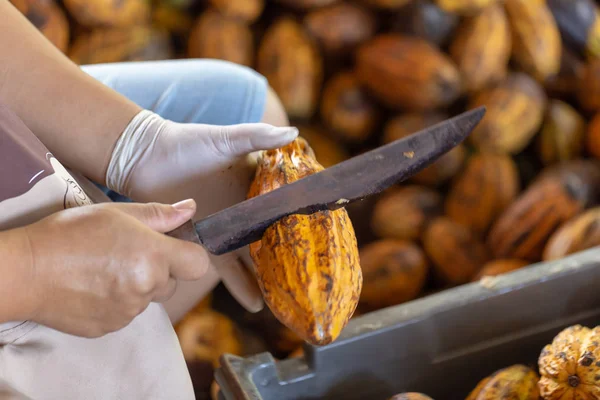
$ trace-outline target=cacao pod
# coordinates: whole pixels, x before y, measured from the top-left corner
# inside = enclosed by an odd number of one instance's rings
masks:
[[[458,172],[463,166],[466,155],[466,150],[464,144],[459,144],[451,150],[410,178],[410,181],[418,184],[430,186],[437,186],[446,182]],[[407,113],[391,118],[384,127],[383,139],[384,145],[413,134],[443,121],[448,118],[445,113],[437,112],[429,112],[425,113]]]
[[[199,16],[194,25],[189,35],[188,44],[188,57],[193,58],[208,58],[224,60],[247,66],[253,65],[254,48],[253,35],[248,26],[241,22],[225,17],[217,11],[212,9],[208,9]]]
[[[586,121],[571,105],[559,100],[553,99],[548,104],[542,129],[537,142],[540,159],[547,165],[579,158],[583,152],[586,129]]]
[[[173,50],[169,36],[165,31],[159,30],[144,26],[136,26],[126,29],[100,29],[77,37],[71,47],[68,54],[73,62],[80,65],[89,64],[134,61],[164,60],[172,58]]]
[[[413,1],[394,17],[394,21],[390,30],[407,35],[419,37],[440,47],[446,46],[453,35],[459,23],[459,16],[442,9],[434,3],[426,1]]]
[[[322,127],[314,125],[308,125],[300,124],[295,126],[299,129],[299,135],[306,140],[314,152],[316,158],[323,167],[327,168],[350,158],[350,156],[344,147],[340,145],[334,140],[327,135]]]
[[[169,31],[172,35],[187,35],[192,28],[194,21],[190,15],[184,11],[176,7],[160,3],[153,8],[152,13],[152,25],[160,29]]]
[[[512,46],[512,59],[522,70],[541,82],[546,80],[558,74],[560,67],[562,46],[560,32],[552,14],[545,0],[504,0],[504,5],[508,15],[513,35]]]
[[[350,71],[341,71],[331,78],[324,87],[320,109],[321,116],[326,125],[341,139],[347,142],[356,143],[364,142],[370,137],[380,119],[380,113],[378,107],[366,92],[361,87],[354,73]]]
[[[383,10],[394,10],[399,9],[413,1],[414,0],[360,0],[365,4]]]
[[[503,274],[517,270],[525,267],[529,265],[530,263],[526,261],[517,259],[498,259],[487,262],[475,276],[472,281],[477,281],[484,277],[489,276],[495,276]]]
[[[449,50],[452,57],[462,75],[462,81],[466,91],[471,92],[476,92],[506,77],[511,51],[511,33],[506,14],[502,5],[493,4],[475,16],[466,18],[460,25]]]
[[[545,83],[546,90],[549,96],[558,98],[567,99],[575,103],[577,99],[577,88],[580,82],[584,69],[584,63],[572,51],[564,47],[561,54],[561,66],[558,74],[548,79]]]
[[[351,3],[339,3],[327,7],[315,10],[307,14],[304,18],[303,23],[307,33],[315,39],[326,53],[334,55],[341,55],[350,53],[359,45],[369,39],[375,34],[376,26],[376,21],[374,15],[367,10],[361,7]]]
[[[579,103],[583,110],[594,114],[596,111],[600,111],[600,59],[596,59],[587,62],[584,67],[579,81],[577,87],[577,96]]]
[[[466,227],[458,224],[446,217],[439,217],[429,224],[423,236],[423,244],[426,252],[433,264],[434,269],[445,282],[451,285],[456,285],[469,282],[489,259],[487,249],[478,237]]]
[[[467,400],[509,399],[530,400],[539,400],[539,391],[538,387],[539,377],[535,371],[524,365],[517,364],[497,371],[480,381],[474,390],[468,395]]]
[[[474,232],[480,234],[485,234],[495,220],[513,201],[517,196],[520,190],[519,172],[515,163],[509,156],[483,153],[479,153],[472,156],[468,161],[465,168],[453,183],[446,198],[445,205],[446,215],[456,222],[467,227]]]
[[[417,297],[424,287],[429,267],[427,259],[423,251],[412,242],[392,239],[383,239],[368,244],[360,250],[360,258],[363,275],[363,286],[360,298],[361,307],[372,310],[395,305],[409,301]]]
[[[541,351],[538,362],[541,378],[539,382],[540,396],[545,400],[556,400],[569,398],[576,399],[600,399],[600,345],[600,327],[590,328],[579,325],[573,325],[563,330],[553,339],[552,343],[546,345]]]
[[[280,3],[293,8],[297,10],[307,10],[322,7],[333,4],[340,0],[274,0]]]
[[[597,113],[591,120],[588,126],[586,135],[585,144],[587,152],[592,156],[596,158],[600,158],[600,113]]]
[[[579,54],[594,57],[600,56],[600,20],[598,10],[598,5],[592,0],[547,0],[547,4],[550,9],[561,32],[564,43],[572,48],[577,50]]]
[[[498,3],[505,0],[435,0],[437,5],[443,9],[449,12],[461,15],[472,16],[477,14],[489,6]]]
[[[231,19],[237,20],[244,23],[250,24],[254,22],[259,18],[263,11],[265,6],[265,0],[210,0],[210,4],[224,16]]]
[[[257,70],[265,76],[274,90],[278,95],[290,118],[310,118],[315,112],[317,105],[323,78],[323,62],[320,54],[314,43],[299,24],[288,17],[281,17],[270,26],[264,36],[257,55]]]
[[[596,207],[588,210],[561,225],[553,234],[548,241],[544,249],[543,257],[543,261],[560,259],[568,255],[600,245],[600,208]]]
[[[536,262],[541,259],[543,249],[548,239],[561,224],[577,215],[587,208],[597,200],[600,183],[600,167],[591,161],[576,160],[545,169],[529,186],[499,217],[492,227],[488,236],[488,245],[496,258],[517,258],[529,261]]]
[[[544,90],[535,80],[523,73],[517,72],[508,75],[506,79],[474,96],[469,107],[474,108],[484,105],[487,109],[486,114],[481,121],[475,128],[469,138],[470,142],[481,151],[509,154],[515,154],[520,152],[531,142],[542,123],[547,100]]]
[[[93,28],[108,28],[112,27],[129,28],[135,25],[144,25],[150,22],[151,18],[151,6],[149,1],[145,0],[63,0],[63,4],[71,16],[80,24],[86,27]]]
[[[443,214],[443,204],[441,195],[434,190],[418,185],[409,185],[384,191],[375,204],[373,209],[371,227],[374,233],[380,237],[412,241],[419,241],[428,223]]]
[[[290,215],[276,222],[267,229],[260,240],[250,245],[250,253],[254,262],[257,279],[266,303],[278,319],[305,341],[315,345],[331,343],[338,337],[356,309],[362,286],[362,279],[357,242],[352,224],[345,209],[341,208],[334,211],[325,210],[309,215]],[[255,176],[248,193],[248,199],[265,193],[324,169],[311,155],[307,142],[299,137],[291,143],[279,149],[265,151],[260,156]]]
[[[432,398],[426,395],[421,393],[412,392],[409,392],[405,393],[397,394],[393,396],[388,400],[433,400]]]
[[[37,0],[11,0],[11,3],[56,47],[63,53],[67,51],[70,38],[70,27],[66,16],[63,10],[52,0],[41,1]]]
[[[356,69],[359,80],[381,103],[391,108],[402,108],[408,111],[424,111],[449,106],[461,95],[461,85],[460,74],[456,66],[450,58],[432,45],[421,38],[391,33],[386,33],[378,35],[358,48],[356,55]]]

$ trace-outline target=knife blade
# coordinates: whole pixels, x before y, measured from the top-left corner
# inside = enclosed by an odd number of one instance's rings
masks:
[[[294,214],[309,214],[324,210],[334,210],[377,193],[412,176],[431,164],[441,156],[465,140],[485,114],[485,107],[478,107],[413,134],[344,161],[317,173],[313,174],[269,192],[244,201],[201,219],[195,223],[191,221],[168,233],[169,236],[198,243],[216,256],[233,251],[260,239],[265,230],[272,224],[283,217]]]

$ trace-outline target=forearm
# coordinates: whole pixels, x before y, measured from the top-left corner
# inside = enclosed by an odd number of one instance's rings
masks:
[[[0,98],[9,105],[46,146],[61,162],[100,183],[104,183],[106,170],[114,144],[131,119],[140,109],[137,105],[85,73],[58,50],[18,11],[6,0],[0,0],[0,47],[2,54],[0,61]]]

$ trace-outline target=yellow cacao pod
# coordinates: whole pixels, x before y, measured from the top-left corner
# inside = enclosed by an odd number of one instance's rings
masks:
[[[538,386],[539,376],[534,370],[524,365],[517,364],[497,371],[490,376],[483,379],[468,396],[466,400],[485,400],[508,399],[531,400],[539,400],[539,391]]]
[[[600,207],[596,207],[586,211],[561,225],[552,235],[546,244],[543,255],[543,260],[553,260],[560,259],[568,255],[600,245]]]
[[[572,106],[560,100],[553,99],[548,104],[542,129],[538,138],[537,145],[540,159],[547,165],[580,158],[583,152],[586,129],[586,120]]]
[[[122,27],[128,28],[134,25],[147,24],[151,18],[151,8],[150,1],[146,0],[63,0],[63,4],[71,16],[80,24],[86,27],[93,28]]]
[[[350,158],[350,156],[346,148],[330,137],[328,136],[328,132],[322,126],[314,124],[313,125],[305,124],[296,124],[296,126],[299,130],[299,135],[306,140],[313,151],[316,158],[323,167],[327,168]]]
[[[362,286],[362,274],[359,262],[359,254],[354,229],[346,210],[342,208],[334,211],[322,211],[309,215],[290,215],[269,226],[260,240],[250,245],[250,253],[255,265],[255,272],[266,303],[278,319],[305,341],[315,345],[331,343],[337,338],[353,314],[357,306]],[[281,148],[263,152],[259,159],[255,177],[248,193],[249,198],[265,193],[324,169],[312,156],[312,152],[304,139],[298,138],[290,144]]]
[[[465,15],[470,16],[475,15],[483,10],[489,6],[501,2],[501,0],[435,0],[437,5],[444,10],[461,15]]]

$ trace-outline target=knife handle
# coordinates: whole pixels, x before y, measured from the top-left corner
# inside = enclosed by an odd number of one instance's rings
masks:
[[[196,243],[202,245],[201,241],[196,231],[194,221],[190,220],[185,223],[179,227],[171,231],[166,233],[166,235],[176,239],[179,239]]]

